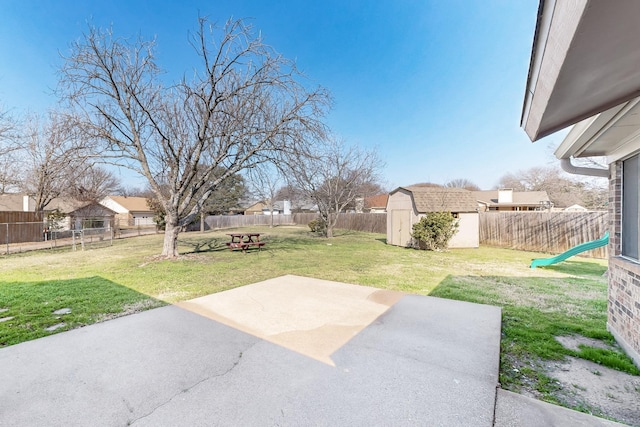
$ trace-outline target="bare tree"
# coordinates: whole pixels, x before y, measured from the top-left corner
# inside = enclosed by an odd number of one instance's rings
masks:
[[[1,149],[4,149],[4,142],[9,139],[10,135],[14,129],[14,123],[12,119],[7,112],[0,110],[0,142],[3,145],[0,145]],[[4,152],[0,151],[0,154]]]
[[[326,225],[326,237],[333,238],[333,230],[341,213],[349,206],[354,207],[357,199],[370,196],[367,191],[379,187],[374,185],[378,180],[378,172],[382,165],[375,151],[368,151],[356,146],[348,146],[338,139],[332,138],[312,156],[297,159],[290,164],[290,177],[294,186],[300,189],[312,200],[317,204],[320,216]]]
[[[16,189],[18,182],[16,178],[18,173],[18,163],[15,161],[14,152],[20,145],[15,143],[16,135],[16,125],[14,119],[6,112],[0,110],[0,194],[4,193],[11,190]]]
[[[99,165],[86,165],[88,166],[75,176],[75,178],[70,180],[68,189],[64,193],[75,200],[85,202],[98,202],[110,194],[119,193],[121,190],[120,180],[110,171]]]
[[[127,197],[146,197],[144,198],[154,197],[153,191],[148,188],[144,188],[132,186],[123,186],[118,189],[118,194]]]
[[[421,187],[438,188],[442,188],[443,186],[443,185],[435,183],[428,182],[424,182],[422,183],[418,183],[410,185],[413,187]]]
[[[273,227],[274,223],[274,205],[277,200],[276,196],[279,188],[282,186],[283,182],[281,171],[274,164],[266,163],[249,171],[248,176],[249,177],[251,193],[259,198],[261,202],[265,204],[269,211],[271,216],[270,221],[270,227]]]
[[[20,168],[17,177],[19,189],[33,197],[36,211],[43,211],[52,200],[63,195],[68,195],[69,189],[74,187],[75,180],[85,172],[88,166],[89,151],[87,146],[70,133],[70,128],[64,116],[56,112],[50,112],[47,117],[40,117],[36,115],[29,115],[25,121],[23,134],[14,141],[16,145],[13,153],[15,161],[19,162]]]
[[[461,179],[454,179],[448,182],[444,185],[445,187],[454,188],[460,188],[465,189],[471,191],[479,191],[480,187],[476,185],[476,184],[469,180],[464,178],[459,178]]]
[[[499,179],[499,188],[511,188],[517,191],[546,191],[551,201],[558,207],[565,207],[575,204],[579,204],[589,208],[603,208],[607,202],[607,179],[590,179],[578,176],[565,175],[558,167],[534,167],[529,169],[507,174]]]
[[[155,56],[155,42],[114,38],[111,32],[92,28],[81,41],[74,43],[61,72],[60,92],[76,111],[77,123],[85,138],[104,142],[103,155],[145,176],[166,214],[166,225],[162,256],[177,257],[177,238],[181,227],[192,222],[212,193],[225,179],[241,171],[274,159],[281,153],[302,150],[310,136],[324,131],[320,119],[329,101],[328,93],[320,88],[306,88],[294,64],[275,52],[241,20],[229,21],[221,28],[210,24],[206,18],[200,18],[197,32],[190,39],[201,61],[190,79],[184,78],[176,84],[167,84]],[[168,184],[169,192],[161,191],[161,183]]]
[[[290,183],[288,183],[277,190],[274,198],[277,200],[288,200],[291,204],[291,208],[292,212],[302,212],[304,207],[311,203],[311,199],[308,198],[301,190]]]
[[[19,191],[20,187],[20,180],[19,178],[21,174],[20,162],[17,158],[15,150],[10,150],[6,145],[4,153],[0,153],[0,194]]]

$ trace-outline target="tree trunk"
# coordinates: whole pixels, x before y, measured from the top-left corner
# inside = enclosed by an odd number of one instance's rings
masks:
[[[203,233],[204,233],[205,229],[205,216],[203,211],[200,216],[200,232]]]
[[[166,220],[164,240],[161,256],[168,258],[174,258],[179,255],[178,251],[177,244],[178,235],[180,231],[180,226],[178,226],[175,220],[170,221],[170,220],[167,216]]]
[[[333,229],[335,225],[335,221],[332,214],[330,212],[327,216],[326,223],[326,237],[329,238],[333,238]]]
[[[270,209],[271,216],[270,221],[270,228],[273,228],[274,226],[274,213],[273,206],[271,206]]]

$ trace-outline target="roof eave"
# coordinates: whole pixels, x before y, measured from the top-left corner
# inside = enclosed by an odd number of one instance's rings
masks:
[[[531,140],[535,141],[578,122],[640,96],[640,69],[636,66],[640,59],[640,46],[636,43],[640,35],[640,28],[637,24],[637,17],[640,12],[640,2],[633,0],[623,0],[614,3],[586,0],[574,2],[551,0],[541,0],[538,14],[520,123]]]

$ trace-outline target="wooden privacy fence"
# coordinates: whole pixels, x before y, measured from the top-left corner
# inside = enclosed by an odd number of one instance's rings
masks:
[[[44,226],[41,213],[32,212],[3,212],[0,212],[0,244],[5,244],[29,242],[34,242],[43,240],[43,232]]]
[[[274,226],[287,225],[300,225],[305,226],[310,222],[318,218],[318,214],[312,213],[298,213],[289,215],[274,215],[273,218],[269,215],[249,215],[219,216],[207,216],[205,219],[205,230],[235,228],[254,226],[268,226],[272,224],[272,218]],[[339,216],[336,228],[379,233],[386,233],[386,214],[354,213],[346,213]],[[196,231],[200,229],[200,223],[194,223],[189,226],[187,230]]]
[[[554,253],[561,253],[577,245],[600,238],[608,229],[608,215],[607,211],[589,212],[484,212],[480,214],[480,244],[530,251]],[[580,254],[588,257],[607,258],[607,246]]]

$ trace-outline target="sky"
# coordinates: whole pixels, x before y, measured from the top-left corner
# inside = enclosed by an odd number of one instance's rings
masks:
[[[532,144],[519,126],[537,12],[538,0],[280,0],[154,1],[132,0],[92,1],[0,0],[0,107],[18,117],[26,111],[43,113],[56,106],[57,73],[71,42],[79,40],[91,25],[112,28],[116,36],[156,38],[159,64],[177,79],[197,67],[187,38],[196,29],[198,15],[223,23],[231,17],[247,19],[278,52],[294,61],[312,83],[330,90],[334,103],[326,118],[329,128],[347,142],[376,150],[385,165],[380,174],[387,190],[420,182],[445,183],[454,179],[468,179],[484,189],[494,189],[501,176],[534,167],[557,164],[551,152],[562,140],[563,132]],[[125,186],[144,187],[142,178],[126,176]]]

